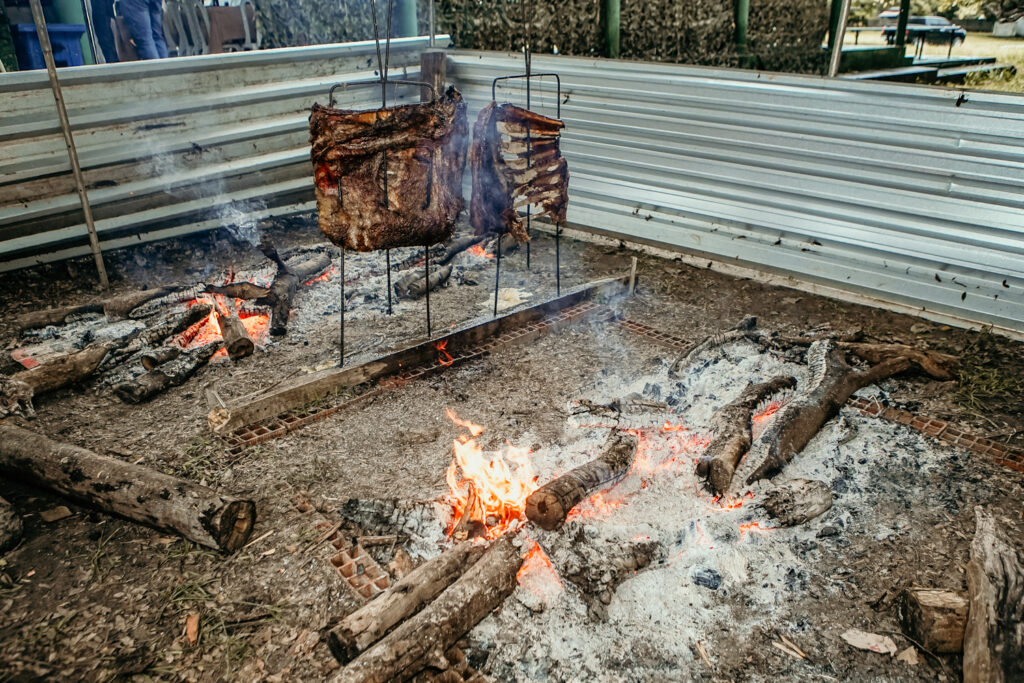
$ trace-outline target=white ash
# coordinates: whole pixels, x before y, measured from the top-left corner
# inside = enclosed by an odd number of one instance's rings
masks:
[[[725,632],[731,641],[741,641],[771,621],[773,609],[813,583],[839,592],[829,577],[819,575],[811,554],[793,548],[817,548],[816,535],[827,526],[844,534],[889,537],[906,533],[906,525],[881,516],[879,509],[921,498],[921,475],[939,467],[951,451],[902,426],[862,416],[854,409],[843,409],[841,417],[827,424],[776,480],[800,478],[824,481],[837,497],[830,512],[800,527],[778,528],[756,502],[772,482],[758,482],[738,499],[717,501],[704,490],[693,468],[703,449],[703,430],[716,410],[737,396],[748,384],[786,373],[805,380],[808,368],[782,360],[747,343],[730,344],[671,377],[668,362],[636,373],[637,360],[619,366],[578,397],[602,404],[633,393],[671,404],[668,411],[627,415],[630,428],[643,428],[645,449],[631,473],[612,490],[583,504],[561,531],[547,532],[528,526],[526,544],[535,539],[562,573],[580,563],[572,538],[581,532],[594,547],[625,547],[647,538],[660,547],[659,559],[613,589],[601,614],[594,614],[592,597],[564,578],[539,587],[535,576],[472,632],[472,640],[489,654],[486,669],[500,680],[608,680],[609,670],[619,679],[658,680],[702,667],[693,646]],[[585,416],[571,418],[564,447],[544,447],[533,455],[542,483],[592,458],[608,434],[608,427],[585,427]],[[656,427],[667,422],[689,430],[666,432]],[[746,609],[735,609],[738,600]]]

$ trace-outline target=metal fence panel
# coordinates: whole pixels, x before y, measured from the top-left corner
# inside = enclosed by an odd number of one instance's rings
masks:
[[[696,67],[534,55],[534,72],[558,72],[562,83],[563,150],[570,166],[569,222],[576,227],[787,275],[963,321],[981,322],[1024,333],[1024,96]],[[472,107],[490,100],[492,78],[522,69],[522,56],[456,51],[449,70]],[[532,87],[534,110],[555,114],[554,81],[545,81]],[[502,89],[497,98],[523,103],[523,91]]]

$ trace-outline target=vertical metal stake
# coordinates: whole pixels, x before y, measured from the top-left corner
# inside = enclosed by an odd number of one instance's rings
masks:
[[[392,295],[391,272],[390,249],[385,249],[386,253],[387,287],[387,314],[392,316]]]
[[[560,242],[561,226],[556,224],[555,239],[556,245],[556,295],[560,297]]]
[[[341,250],[340,269],[340,345],[339,368],[344,366],[345,356],[345,328],[344,321],[346,304],[345,295],[345,262],[346,250],[344,245]]]
[[[74,141],[63,95],[57,73],[53,53],[46,26],[46,22],[40,0],[31,0],[31,10],[39,42],[44,58],[63,136],[66,144],[68,154],[88,233],[91,249],[98,272],[102,289],[109,289],[109,282],[103,259],[76,147]]]
[[[494,310],[493,314],[496,318],[498,310],[498,295],[500,279],[501,247],[501,241],[502,235],[499,231],[496,243],[496,271],[495,282],[494,305]]]
[[[425,246],[425,286],[426,308],[426,314],[427,334],[428,340],[431,336],[430,296],[430,284],[429,280],[430,276],[429,251],[429,246]]]

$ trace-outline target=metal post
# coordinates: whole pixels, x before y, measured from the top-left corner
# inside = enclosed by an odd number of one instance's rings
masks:
[[[109,282],[88,198],[84,179],[81,169],[59,80],[57,74],[52,48],[48,35],[44,14],[39,0],[30,0],[31,9],[39,41],[43,54],[57,110],[61,128],[64,137],[75,182],[89,236],[90,244],[102,288],[109,289]]]
[[[750,0],[737,0],[736,5],[736,45],[738,54],[743,55],[747,53],[747,35],[749,20],[749,16]]]
[[[396,0],[398,3],[398,11],[396,33],[398,37],[410,37],[418,35],[417,24],[417,0]]]
[[[496,318],[498,309],[498,300],[500,277],[500,268],[502,247],[501,242],[502,235],[499,231],[496,241],[496,272],[493,313]]]
[[[910,0],[901,0],[900,11],[895,34],[895,45],[899,47],[905,46],[906,42],[906,32],[910,11]]]
[[[835,43],[832,47],[828,76],[835,78],[839,71],[842,51],[842,47],[851,4],[851,0],[842,0],[841,11],[837,30]]]
[[[620,37],[621,33],[620,29],[621,19],[621,0],[603,0],[602,6],[604,15],[605,45],[606,57],[613,59],[617,59],[620,55]]]
[[[431,335],[430,295],[430,284],[429,279],[430,275],[429,246],[425,246],[425,286],[426,308],[427,339],[430,339]]]
[[[387,301],[387,314],[392,316],[392,295],[391,270],[390,249],[386,249],[386,263]]]
[[[436,32],[435,21],[435,15],[434,0],[426,0],[429,4],[428,18],[429,28],[429,40],[428,44],[432,49],[435,45],[435,36]]]
[[[560,296],[560,244],[561,226],[556,224],[555,229],[556,264],[556,296]]]
[[[340,345],[339,368],[344,366],[345,356],[345,328],[344,321],[346,304],[345,293],[345,262],[346,250],[343,245],[341,249],[340,269]]]

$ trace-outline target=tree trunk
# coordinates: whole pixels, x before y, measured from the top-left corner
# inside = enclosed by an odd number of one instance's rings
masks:
[[[752,439],[751,430],[752,414],[757,405],[766,398],[784,389],[796,386],[796,380],[792,377],[780,376],[763,383],[749,386],[734,400],[716,412],[708,429],[714,436],[698,466],[697,471],[699,475],[706,478],[712,490],[719,495],[725,494],[729,489],[737,463],[750,447]]]
[[[458,544],[415,569],[381,595],[344,619],[329,635],[328,642],[331,652],[340,663],[346,664],[380,639],[396,625],[415,614],[464,573],[468,567],[477,561],[484,550],[484,545],[467,542]]]
[[[999,683],[1024,680],[1024,560],[1011,543],[1005,529],[983,508],[976,506],[976,533],[971,545],[967,574],[969,600],[968,617],[964,639],[963,673],[965,683]]]
[[[904,632],[926,649],[934,653],[946,654],[959,653],[963,650],[963,643],[968,611],[968,602],[966,594],[951,591],[920,588],[906,588],[903,593],[900,602],[900,616]]]
[[[161,365],[134,379],[114,386],[112,391],[126,403],[138,404],[150,399],[168,388],[181,385],[212,357],[221,346],[221,342],[212,342],[203,346],[184,352],[177,358]]]
[[[254,344],[239,317],[232,315],[221,315],[219,319],[224,345],[231,360],[236,361],[252,354],[254,350]]]
[[[593,460],[559,477],[533,492],[526,500],[526,514],[529,520],[546,530],[555,530],[563,524],[570,510],[595,491],[612,486],[624,477],[632,466],[638,446],[637,437],[624,432],[613,432],[603,446],[601,454]]]
[[[516,586],[517,573],[522,565],[522,557],[507,533],[491,545],[477,562],[433,601],[351,662],[335,679],[347,683],[382,683],[408,680],[427,667],[443,670],[450,666],[444,655],[450,648],[510,595]]]
[[[893,358],[862,372],[854,370],[845,362],[842,351],[829,341],[820,341],[812,344],[807,354],[811,377],[806,388],[795,398],[780,409],[772,419],[772,423],[756,441],[740,465],[734,480],[738,480],[741,486],[746,486],[757,480],[773,476],[799,452],[828,420],[837,415],[841,407],[855,391],[913,366],[912,360],[903,357]]]
[[[221,496],[209,488],[146,468],[94,453],[83,448],[60,442],[12,425],[0,424],[0,472],[68,497],[85,505],[165,531],[174,532],[202,545],[231,553],[245,544],[255,521],[255,507],[252,501]]]
[[[0,497],[0,555],[15,547],[21,539],[23,532],[23,524],[21,518],[6,500]]]

